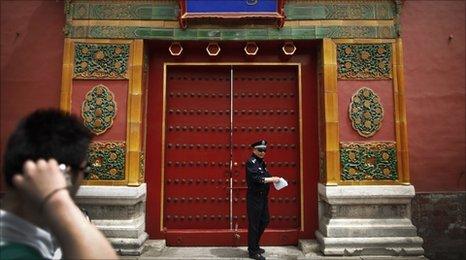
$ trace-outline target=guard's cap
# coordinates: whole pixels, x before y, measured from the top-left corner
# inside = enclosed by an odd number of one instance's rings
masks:
[[[267,141],[265,140],[260,140],[256,142],[252,144],[251,143],[251,147],[258,149],[259,148],[266,149],[267,143]]]

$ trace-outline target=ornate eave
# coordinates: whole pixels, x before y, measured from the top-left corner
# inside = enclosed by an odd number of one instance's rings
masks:
[[[287,0],[284,7],[286,18],[282,28],[278,28],[269,24],[253,24],[251,19],[233,23],[226,21],[211,23],[211,20],[199,21],[189,24],[187,28],[181,28],[178,19],[180,15],[180,7],[178,1],[172,0],[151,2],[145,1],[105,1],[67,0],[65,6],[66,19],[65,32],[66,37],[72,38],[139,39],[152,39],[180,41],[187,40],[302,40],[330,38],[336,39],[341,38],[392,39],[399,35],[399,17],[401,2],[388,0],[370,1],[315,1]]]

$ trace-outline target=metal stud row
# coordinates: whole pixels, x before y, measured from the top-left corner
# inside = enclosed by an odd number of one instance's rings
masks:
[[[203,126],[205,127],[197,126],[175,125],[171,125],[167,127],[169,131],[180,131],[203,132],[201,131],[208,132],[221,132],[225,131],[228,132],[230,131],[230,127],[215,126]],[[281,127],[277,127],[269,126],[271,127],[263,126],[261,127],[258,126],[254,127],[234,127],[232,131],[236,131],[240,130],[243,132],[250,132],[254,131],[259,132],[259,131],[266,132],[289,132],[287,131],[295,132],[297,128],[293,127],[289,127],[287,126]]]
[[[189,220],[187,221],[195,220],[199,221],[200,220],[204,221],[211,220],[229,220],[230,216],[228,215],[209,215],[203,214],[205,215],[186,215],[188,216],[180,215],[166,215],[165,218],[166,221],[180,221]],[[297,221],[297,216],[290,216],[286,215],[286,216],[279,215],[277,216],[273,215],[269,217],[271,221]],[[244,221],[248,218],[245,214],[240,216],[233,216],[233,220],[237,220],[240,219]]]
[[[199,109],[196,110],[192,109],[169,109],[167,114],[186,115],[230,115],[230,110],[213,110],[203,109],[205,110]],[[264,109],[260,110],[261,109],[257,109],[255,110],[234,110],[234,114],[237,115],[239,114],[244,115],[254,115],[252,114],[259,115],[289,115],[293,115],[295,114],[295,110],[289,110],[285,109],[281,110],[280,109],[272,110],[274,109],[268,110]]]
[[[228,179],[183,179],[177,179],[179,178],[173,179],[169,178],[165,181],[167,185],[174,184],[199,184],[203,183],[206,184],[210,183],[213,184],[217,183],[220,184],[224,183],[226,184],[230,182],[230,180]],[[234,181],[233,179],[233,183],[237,184],[241,182],[243,184],[247,183],[246,182],[245,178],[240,181],[235,179]],[[296,180],[289,180],[290,183],[295,184],[297,183]]]
[[[227,144],[178,144],[168,143],[167,146],[168,149],[195,149],[193,148],[200,149],[220,149],[225,148],[229,149],[231,145]],[[269,149],[296,149],[296,145],[294,144],[270,144],[266,147]],[[251,147],[247,144],[233,144],[233,148],[240,148],[245,149]]]
[[[269,114],[270,115],[282,115],[280,114],[287,115],[289,114],[294,116],[295,110],[286,110],[288,109],[280,110],[281,109],[273,110],[274,109],[268,110],[264,109],[262,110],[244,110],[238,111],[240,110],[234,110],[234,114],[236,115],[240,113],[242,115],[247,115],[245,114],[251,115],[253,114],[258,115],[260,114],[265,115]]]
[[[173,179],[173,180],[169,178],[166,181],[167,184],[191,184],[198,183],[196,184],[205,183],[216,183],[216,182],[220,184],[223,183],[229,183],[229,179],[217,179],[219,180],[213,179]]]
[[[186,197],[188,198],[183,197],[177,198],[179,197],[167,197],[166,199],[167,203],[171,203],[171,202],[175,203],[179,202],[181,203],[188,202],[207,202],[211,203],[216,202],[228,202],[230,198],[226,197],[224,198],[220,197],[216,198],[216,197],[207,198],[209,197]],[[293,203],[297,201],[297,197],[289,197],[291,198],[285,197],[280,197],[274,198],[276,197],[271,197],[270,199],[271,203],[288,203],[293,202]],[[246,198],[245,197],[241,198],[234,197],[233,200],[235,202],[246,202]]]
[[[192,167],[196,166],[201,167],[207,167],[211,166],[212,167],[216,166],[221,167],[225,166],[225,167],[229,166],[229,162],[220,162],[210,161],[212,162],[204,161],[195,161],[197,162],[191,161],[168,161],[166,166],[172,167],[170,166],[179,167]],[[268,162],[267,165],[273,167],[296,167],[296,162]],[[246,163],[242,162],[242,166],[246,165],[244,164]]]
[[[196,115],[194,114],[201,115],[201,114],[208,115],[214,115],[218,114],[219,115],[224,115],[222,114],[228,115],[230,114],[230,110],[203,110],[199,109],[195,110],[191,109],[190,110],[184,109],[183,110],[179,109],[169,109],[168,112],[168,114],[172,114],[181,115],[181,114],[186,115]]]
[[[192,216],[190,215],[186,216],[180,215],[182,216],[174,215],[167,215],[165,216],[165,220],[170,221],[168,220],[178,221],[176,220],[182,221],[186,219],[187,220],[201,220],[205,221],[210,219],[211,220],[223,220],[221,219],[229,220],[229,215],[207,215],[203,214],[205,215],[196,215]],[[246,219],[246,217],[244,214],[244,219]]]
[[[180,202],[180,203],[187,202],[206,202],[210,203],[217,202],[228,202],[229,200],[229,198],[228,197],[224,198],[218,197],[220,198],[211,197],[210,199],[206,197],[201,198],[199,197],[194,198],[192,197],[187,198],[183,197],[179,198],[175,197],[167,197],[166,199],[167,203],[171,203],[171,202],[175,203]]]
[[[226,93],[190,93],[182,92],[184,93],[178,92],[170,92],[169,95],[170,99],[175,97],[180,98],[182,97],[187,98],[193,98],[197,97],[198,98],[230,98],[230,94]],[[255,92],[257,93],[237,93],[233,94],[234,99],[235,98],[257,98],[261,97],[264,98],[268,97],[275,98],[273,97],[280,98],[293,98],[295,97],[295,93],[290,93],[282,92],[284,93],[279,92],[275,93],[259,93]]]
[[[293,81],[296,79],[293,77],[234,77],[234,80],[249,81]],[[221,77],[190,77],[182,76],[184,77],[179,76],[175,77],[176,76],[171,76],[170,75],[169,80],[177,80],[204,81],[230,81],[229,77],[225,78]]]

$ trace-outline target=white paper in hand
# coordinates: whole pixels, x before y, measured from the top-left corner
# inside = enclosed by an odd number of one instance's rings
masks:
[[[278,182],[274,183],[274,186],[276,190],[279,190],[287,186],[288,185],[287,181],[283,178],[280,178]]]

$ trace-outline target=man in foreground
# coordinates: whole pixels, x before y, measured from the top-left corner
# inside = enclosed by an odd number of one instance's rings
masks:
[[[0,212],[0,226],[2,231],[0,237],[0,259],[44,259],[61,258],[57,253],[60,246],[65,259],[117,259],[116,253],[106,238],[93,224],[88,221],[73,201],[73,197],[76,193],[84,176],[89,171],[86,166],[87,151],[91,138],[91,134],[76,117],[68,115],[58,110],[39,110],[22,120],[9,139],[5,153],[3,171],[3,178],[7,188]]]

